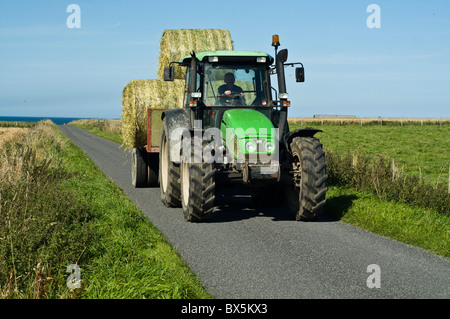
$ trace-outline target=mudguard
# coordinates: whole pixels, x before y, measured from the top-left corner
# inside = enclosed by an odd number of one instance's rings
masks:
[[[190,118],[186,109],[185,108],[181,108],[179,109],[175,109],[165,110],[161,115],[161,120],[167,119],[166,120],[168,130],[169,134],[172,131],[177,128],[187,128],[189,131],[191,128]]]
[[[170,161],[176,163],[180,163],[181,138],[184,136],[190,136],[190,132],[191,126],[190,120],[187,109],[170,109],[163,112],[161,116],[161,120],[166,122],[167,131],[168,137],[169,157]]]
[[[310,127],[305,127],[307,128],[301,128],[291,132],[289,132],[287,137],[286,140],[287,146],[290,148],[289,144],[290,145],[293,138],[298,137],[313,137],[316,133],[320,132],[324,132],[323,131],[319,129],[315,129]]]

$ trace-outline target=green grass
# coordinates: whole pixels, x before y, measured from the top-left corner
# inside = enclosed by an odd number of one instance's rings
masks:
[[[121,134],[115,132],[111,132],[103,130],[100,128],[96,126],[90,126],[73,123],[69,125],[72,125],[80,128],[89,130],[89,132],[93,134],[104,138],[117,143],[122,144],[122,139]]]
[[[83,172],[78,178],[70,180],[65,183],[66,188],[72,189],[88,203],[90,212],[95,217],[97,240],[92,242],[84,254],[87,259],[85,264],[81,264],[83,285],[80,298],[211,298],[210,294],[202,287],[197,278],[190,270],[164,237],[114,183],[110,181],[80,149],[74,146],[71,142],[67,142],[68,146],[64,156],[67,165],[72,173]]]
[[[30,128],[34,127],[39,123],[37,122],[28,122],[10,121],[0,121],[0,127],[13,127],[26,128]]]
[[[362,126],[355,124],[317,124],[306,123],[302,126],[298,123],[292,123],[289,128],[292,130],[309,125],[324,131],[316,135],[321,141],[326,149],[337,152],[348,153],[356,153],[374,156],[381,156],[387,159],[394,159],[413,163],[398,163],[400,169],[405,173],[435,179],[448,180],[449,176],[450,156],[450,125],[418,125],[410,124],[402,126],[398,123],[390,125],[366,125]],[[434,166],[413,164],[420,163],[430,164]]]
[[[0,156],[0,185],[1,189],[0,204],[0,298],[137,298],[180,298],[212,298],[171,245],[116,185],[106,177],[86,155],[63,135],[54,124],[38,124],[37,129],[25,137],[8,142]],[[81,288],[69,289],[66,284],[67,277],[66,268],[72,264],[77,264],[81,269]]]
[[[330,186],[327,195],[327,201],[325,209],[326,214],[342,221],[381,235],[392,238],[396,240],[422,248],[435,254],[450,258],[450,220],[449,216],[442,215],[432,210],[423,209],[392,201],[382,200],[370,193],[357,191],[352,189],[340,186]]]

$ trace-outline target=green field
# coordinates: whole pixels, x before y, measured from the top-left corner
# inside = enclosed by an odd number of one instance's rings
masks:
[[[397,160],[400,170],[407,174],[425,177],[431,179],[448,180],[450,163],[450,125],[424,124],[423,126],[418,123],[401,126],[399,122],[382,125],[373,124],[369,125],[347,124],[340,125],[340,121],[333,124],[320,124],[320,122],[302,122],[304,123],[295,122],[290,124],[290,129],[293,130],[301,127],[310,126],[324,131],[315,135],[321,140],[325,149],[342,153],[357,153],[372,156],[380,156],[384,158]]]

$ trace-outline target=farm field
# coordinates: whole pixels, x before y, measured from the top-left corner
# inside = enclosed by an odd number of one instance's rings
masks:
[[[305,118],[303,119],[289,119],[290,131],[308,126],[324,130],[316,135],[324,145],[326,150],[342,154],[356,154],[379,158],[383,158],[387,161],[395,160],[396,167],[401,173],[420,177],[430,182],[442,185],[448,184],[450,161],[450,120],[432,119],[402,119],[401,123],[399,119],[385,119],[382,126],[379,119],[362,119],[363,126],[360,119],[317,119]],[[121,120],[80,120],[69,123],[88,130],[92,133],[109,139],[118,143],[122,143],[121,132]]]
[[[7,127],[0,127],[0,149],[3,145],[3,144],[9,141],[14,138],[16,134],[24,134],[30,129],[25,128]]]
[[[0,121],[0,148],[8,141],[12,140],[17,134],[22,135],[26,134],[29,130],[30,128],[35,126],[35,123],[27,122],[16,122]]]
[[[442,121],[442,125],[437,121],[424,121],[422,126],[421,120],[404,122],[402,126],[399,120],[389,122],[385,121],[383,125],[379,125],[379,120],[365,121],[361,127],[359,120],[341,122],[340,119],[333,122],[326,120],[323,125],[320,120],[291,120],[290,129],[294,130],[301,127],[310,126],[324,131],[316,135],[324,145],[325,149],[335,152],[366,155],[375,157],[380,156],[386,159],[395,159],[400,170],[404,173],[422,177],[433,180],[448,181],[450,161],[450,126],[448,121]]]

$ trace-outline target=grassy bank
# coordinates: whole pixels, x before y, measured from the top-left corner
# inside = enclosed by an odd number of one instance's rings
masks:
[[[433,210],[414,207],[400,202],[384,200],[371,193],[337,185],[330,185],[327,195],[327,202],[325,208],[326,214],[342,221],[381,235],[392,238],[399,241],[422,248],[435,254],[450,258],[450,218]]]
[[[51,123],[43,123],[34,128],[30,133],[18,136],[14,140],[7,143],[0,156],[1,170],[0,184],[1,188],[0,209],[0,296],[4,298],[210,298],[197,279],[162,235],[123,193],[115,184],[110,181],[80,149],[76,147]],[[81,268],[81,288],[69,289],[66,283],[68,276],[67,267],[74,264]]]

